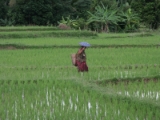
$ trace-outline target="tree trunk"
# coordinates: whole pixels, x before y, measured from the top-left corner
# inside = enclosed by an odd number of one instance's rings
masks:
[[[103,24],[101,24],[101,32],[105,31],[103,29]]]
[[[109,32],[109,27],[107,22],[105,25],[104,31],[107,33]]]

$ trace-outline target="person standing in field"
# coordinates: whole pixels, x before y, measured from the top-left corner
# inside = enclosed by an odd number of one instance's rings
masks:
[[[88,72],[88,67],[86,61],[86,56],[85,49],[90,46],[90,44],[86,42],[81,42],[80,44],[81,46],[77,53],[76,52],[75,59],[75,66],[77,66],[78,70],[78,72]]]
[[[77,66],[78,70],[78,72],[83,72],[88,71],[88,67],[86,61],[86,56],[85,51],[86,47],[85,46],[81,46],[81,47],[76,54],[76,59],[75,66]]]

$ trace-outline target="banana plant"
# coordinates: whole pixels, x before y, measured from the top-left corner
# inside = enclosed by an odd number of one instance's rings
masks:
[[[70,16],[69,16],[65,18],[62,16],[62,19],[57,23],[60,24],[62,23],[65,24],[70,27],[73,28],[77,28],[79,25],[77,21],[78,16],[76,19],[71,19]]]
[[[131,11],[131,8],[129,9],[125,12],[123,12],[123,11],[118,14],[121,16],[122,23],[123,21],[125,24],[125,28],[127,31],[127,29],[131,30],[135,29],[135,26],[139,24],[140,18],[139,19],[138,14]]]
[[[95,13],[92,13],[88,11],[88,12],[90,16],[87,22],[89,24],[93,22],[97,22],[101,24],[102,31],[107,32],[109,32],[109,24],[116,24],[117,26],[117,22],[120,21],[120,16],[117,15],[118,10],[116,10],[112,9],[107,6],[104,6],[102,3],[102,6],[98,5],[95,9]]]
[[[12,26],[13,25],[15,21],[13,20],[9,20],[6,18],[4,19],[0,19],[0,26]]]

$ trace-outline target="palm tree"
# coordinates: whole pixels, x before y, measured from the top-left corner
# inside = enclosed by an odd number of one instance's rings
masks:
[[[90,18],[89,18],[87,23],[89,24],[93,22],[97,22],[101,24],[101,27],[102,31],[107,32],[109,32],[109,24],[117,24],[117,23],[120,19],[120,18],[117,14],[117,10],[114,10],[108,7],[105,7],[102,3],[102,6],[98,5],[95,9],[95,13],[92,13],[88,11],[88,12],[90,16]]]

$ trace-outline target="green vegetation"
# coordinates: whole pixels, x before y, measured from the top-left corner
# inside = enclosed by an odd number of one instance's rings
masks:
[[[102,33],[95,33],[88,31],[61,30],[50,27],[21,27],[8,27],[0,28],[0,35],[5,35],[6,37],[0,38],[0,109],[0,119],[21,119],[25,120],[32,119],[42,119],[46,120],[51,119],[55,119],[78,120],[85,119],[102,120],[107,119],[112,120],[120,119],[124,120],[133,119],[141,120],[160,119],[159,109],[160,111],[160,93],[159,89],[160,81],[160,56],[159,41],[160,37],[158,33],[154,32],[124,33],[120,34],[110,33],[106,34]],[[82,40],[90,43],[92,47],[86,49],[87,59],[87,63],[89,67],[89,72],[81,73],[78,72],[76,67],[72,66],[71,58],[70,54],[77,52],[79,45],[78,45]],[[51,33],[59,34],[59,36],[47,36]],[[34,38],[29,36],[38,35]],[[62,33],[65,33],[69,35],[63,35]],[[16,39],[13,35],[17,35]]]
[[[139,30],[140,26],[145,26],[145,28],[152,29],[158,29],[159,25],[160,17],[159,18],[160,10],[160,0],[154,0],[150,1],[146,0],[138,0],[140,1],[132,0],[76,0],[38,0],[40,1],[32,0],[0,0],[0,26],[17,26],[21,25],[32,26],[38,25],[53,26],[63,25],[62,28],[81,29],[97,31],[109,32],[131,32]]]
[[[61,36],[66,37],[78,37],[82,36],[87,37],[91,36],[92,37],[97,36],[97,34],[95,32],[78,30],[61,30],[56,27],[47,27],[43,26],[39,27],[38,26],[34,27],[21,27],[23,28],[19,27],[0,27],[0,39],[19,38],[36,38],[43,37],[41,38],[48,37],[63,37]],[[19,34],[20,33],[22,34]]]

